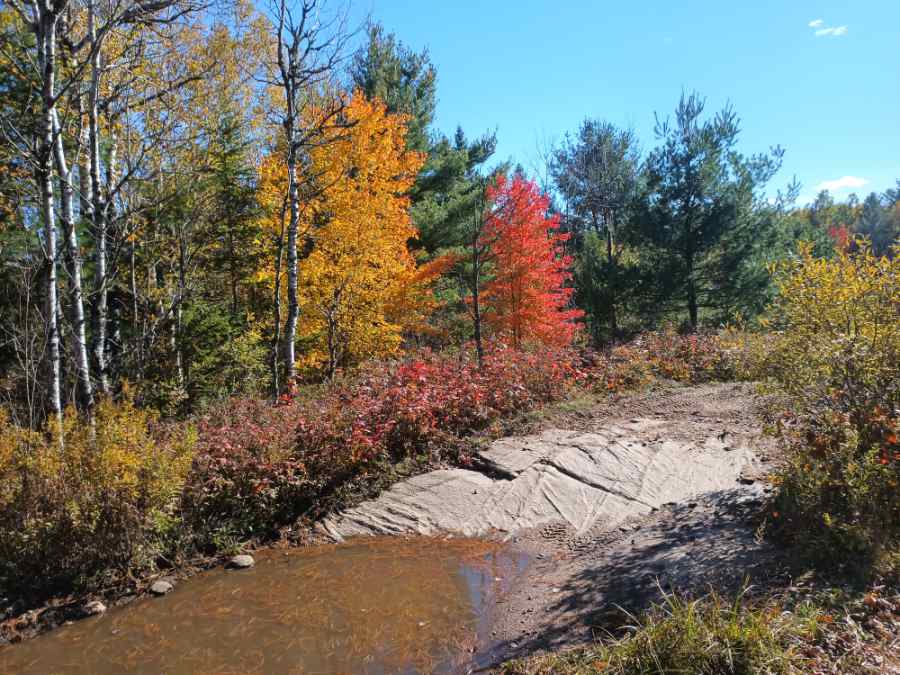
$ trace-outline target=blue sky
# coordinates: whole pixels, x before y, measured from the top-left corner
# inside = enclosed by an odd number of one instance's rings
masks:
[[[731,0],[633,0],[629,2],[558,0],[404,2],[400,0],[354,0],[353,12],[358,21],[368,13],[413,48],[428,47],[438,72],[437,128],[449,133],[460,123],[470,136],[494,129],[498,131],[498,158],[516,160],[530,169],[536,160],[538,143],[559,138],[589,115],[634,128],[646,149],[653,146],[654,110],[666,115],[673,110],[682,90],[699,90],[706,98],[709,112],[731,101],[742,120],[741,149],[749,154],[780,143],[786,150],[784,166],[771,188],[783,187],[795,175],[803,183],[802,200],[812,198],[820,186],[830,186],[836,197],[890,188],[900,175],[900,0]]]

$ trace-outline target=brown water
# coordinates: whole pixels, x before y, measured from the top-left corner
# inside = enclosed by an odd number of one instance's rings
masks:
[[[486,643],[492,601],[527,564],[525,557],[495,544],[471,540],[385,539],[360,540],[342,545],[260,554],[255,568],[242,571],[215,570],[179,584],[163,598],[146,598],[101,616],[80,621],[25,643],[0,649],[0,673],[374,673],[457,672],[470,662],[474,649]]]

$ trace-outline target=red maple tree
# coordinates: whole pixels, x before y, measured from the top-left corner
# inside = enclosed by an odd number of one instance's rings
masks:
[[[840,251],[849,251],[851,244],[851,232],[849,227],[845,225],[834,225],[828,228],[828,234],[833,243],[835,250]]]
[[[566,345],[571,343],[578,329],[578,321],[583,315],[583,311],[569,307],[573,290],[569,285],[572,257],[565,254],[563,245],[570,235],[559,231],[559,215],[548,215],[549,198],[543,195],[535,183],[517,175],[512,180],[501,174],[487,192],[489,207],[481,234],[482,243],[490,252],[490,259],[493,264],[493,278],[484,286],[485,320],[495,332],[510,337],[514,348],[528,341],[538,341],[545,344]]]

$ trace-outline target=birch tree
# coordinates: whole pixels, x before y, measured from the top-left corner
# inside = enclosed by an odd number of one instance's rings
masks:
[[[345,102],[335,82],[338,67],[345,57],[345,50],[349,37],[345,13],[340,10],[329,12],[326,8],[327,0],[273,0],[270,19],[274,38],[275,61],[269,63],[262,81],[278,90],[281,103],[275,115],[283,135],[285,160],[288,176],[286,238],[279,247],[286,246],[285,259],[287,282],[287,312],[281,347],[287,383],[295,378],[295,346],[299,313],[298,286],[299,243],[302,237],[305,242],[308,232],[301,232],[301,197],[310,198],[310,192],[317,189],[315,177],[310,172],[309,152],[313,148],[335,140],[335,136],[326,132],[340,125]],[[280,317],[276,311],[276,332],[280,329]],[[272,378],[277,382],[277,356]]]
[[[90,410],[94,401],[94,384],[89,353],[82,254],[78,234],[78,219],[90,220],[94,247],[94,291],[92,301],[92,351],[101,392],[109,393],[105,359],[106,328],[107,242],[110,185],[114,182],[117,143],[113,140],[106,164],[106,191],[101,184],[100,125],[104,43],[109,37],[130,28],[169,23],[197,9],[197,5],[185,0],[152,0],[144,3],[127,0],[9,0],[8,4],[34,37],[33,72],[22,74],[35,83],[39,123],[28,129],[4,127],[4,135],[32,165],[39,195],[41,240],[46,269],[46,321],[48,377],[48,408],[61,419],[64,400],[60,317],[67,314],[71,319],[72,353],[82,406]],[[59,288],[60,255],[64,250],[69,287],[68,312],[63,312]],[[61,239],[57,220],[63,226]]]
[[[43,254],[46,265],[46,295],[45,316],[49,378],[48,393],[48,408],[61,425],[63,408],[62,395],[62,368],[60,344],[58,282],[58,261],[59,247],[57,225],[57,208],[53,177],[54,147],[57,106],[66,89],[58,86],[57,77],[59,40],[58,31],[62,16],[68,5],[67,0],[31,0],[26,4],[16,0],[9,0],[10,5],[35,37],[35,79],[39,92],[38,122],[33,129],[34,138],[19,136],[15,139],[30,156],[38,189],[41,220]]]

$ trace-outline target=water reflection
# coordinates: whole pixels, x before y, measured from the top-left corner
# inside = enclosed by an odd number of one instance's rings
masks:
[[[237,572],[217,570],[180,584],[168,597],[147,599],[103,616],[81,621],[29,642],[0,649],[0,673],[374,673],[453,672],[470,659],[472,649],[487,638],[488,612],[496,595],[527,564],[525,558],[495,544],[470,540],[401,539],[383,538],[288,552],[273,551],[258,557],[255,569]]]

